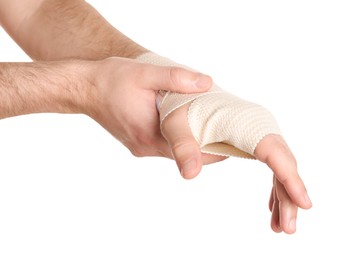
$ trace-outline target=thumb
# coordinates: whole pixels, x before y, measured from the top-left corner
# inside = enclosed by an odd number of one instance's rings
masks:
[[[162,131],[163,135],[166,139],[172,151],[173,156],[176,162],[182,176],[186,179],[192,179],[198,175],[202,168],[202,157],[199,145],[198,144],[193,136],[190,128],[188,124],[186,115],[187,111],[187,105],[185,105],[175,111],[168,116],[163,123],[162,127]]]
[[[192,93],[203,92],[209,90],[212,86],[213,82],[211,77],[207,75],[201,73],[178,67],[165,67],[161,66],[151,65],[153,70],[148,73],[150,85],[152,90],[162,90],[174,92],[179,93]]]

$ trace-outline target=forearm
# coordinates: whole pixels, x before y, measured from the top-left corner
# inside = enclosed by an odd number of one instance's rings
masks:
[[[31,58],[35,60],[58,60],[76,58],[80,59],[97,60],[113,56],[133,58],[147,51],[147,50],[127,37],[115,28],[109,23],[90,5],[82,0],[44,0],[36,8],[21,13],[23,21],[17,22],[15,16],[8,16],[2,23],[4,27],[12,37]],[[15,5],[16,0],[12,1],[6,1],[11,5]],[[18,8],[14,8],[16,13],[21,6],[19,3]],[[37,1],[32,0],[33,5],[37,4]]]
[[[86,62],[72,61],[67,62],[47,62],[25,63],[0,63],[0,118],[3,118],[33,113],[49,112],[62,113],[80,113],[85,110],[87,102],[93,94],[89,85],[87,78],[82,77],[82,75],[88,75],[88,70],[86,66]]]

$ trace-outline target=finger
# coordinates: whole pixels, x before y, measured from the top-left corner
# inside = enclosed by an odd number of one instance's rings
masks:
[[[282,232],[282,230],[280,226],[279,215],[279,201],[277,197],[276,190],[276,179],[273,175],[273,185],[270,197],[269,204],[270,211],[272,212],[271,219],[271,227],[274,232],[278,233]]]
[[[272,211],[271,220],[271,227],[274,232],[278,233],[282,232],[282,229],[280,223],[280,218],[279,205],[279,201],[278,201],[275,189],[274,190],[273,194],[274,198],[271,211]]]
[[[305,209],[309,209],[312,205],[308,195],[304,184],[297,171],[297,166],[296,161],[289,148],[281,136],[277,135],[268,135],[262,139],[257,146],[254,153],[256,158],[261,161],[264,162],[271,168],[279,182],[283,184],[289,196],[296,204],[298,206]]]
[[[279,220],[280,226],[283,231],[288,234],[293,234],[296,230],[296,223],[298,207],[295,205],[288,195],[288,194],[283,185],[277,180],[276,183],[276,195],[278,202],[279,200]]]
[[[274,174],[273,176],[272,185],[272,187],[269,200],[269,209],[272,213],[273,204],[275,199],[274,198],[276,197],[275,190],[276,192],[275,188],[276,182],[275,183],[276,179]]]
[[[163,136],[167,139],[168,143],[172,150],[173,155],[182,176],[186,179],[191,179],[197,176],[200,171],[202,167],[202,160],[201,155],[200,148],[198,144],[194,138],[188,124],[186,115],[187,111],[187,104],[178,109],[174,112],[169,115],[164,121],[162,127]]]
[[[148,81],[143,82],[149,82],[149,88],[153,90],[163,90],[180,93],[194,93],[207,91],[212,86],[213,82],[210,76],[182,68],[176,67],[167,67],[151,65],[147,65],[152,69],[146,71],[146,75],[144,75]]]
[[[202,153],[202,159],[203,165],[211,164],[217,162],[227,159],[229,157],[223,156],[221,156],[212,154]],[[156,102],[157,108],[161,103],[163,99],[163,95],[160,93],[159,92],[156,96]],[[182,116],[182,120],[187,120],[186,117]],[[187,107],[186,105],[187,109],[190,109]]]

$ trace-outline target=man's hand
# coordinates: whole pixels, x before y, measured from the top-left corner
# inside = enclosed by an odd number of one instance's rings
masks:
[[[272,213],[271,222],[272,229],[276,232],[284,232],[290,234],[296,232],[296,220],[298,208],[309,209],[312,205],[305,188],[304,184],[297,171],[296,161],[288,146],[281,136],[270,134],[263,138],[258,144],[254,153],[255,158],[262,162],[267,164],[274,174],[273,181],[273,186],[269,203],[269,207]],[[177,160],[178,166],[184,178],[190,179],[196,177],[201,170],[202,165],[220,161],[227,157],[223,157],[205,154],[201,154],[199,146],[192,135],[187,119],[187,110],[190,105],[185,105],[170,114],[163,123],[163,133],[172,149],[175,159]]]
[[[158,112],[156,106],[156,93],[160,90],[164,90],[182,93],[191,93],[207,91],[211,87],[212,83],[211,78],[203,74],[186,70],[181,68],[169,67],[164,67],[140,63],[132,60],[120,58],[110,58],[105,60],[95,62],[95,66],[91,71],[90,81],[95,89],[96,94],[91,100],[90,105],[86,108],[85,112],[99,123],[121,142],[136,156],[163,156],[169,158],[173,158],[173,151],[176,152],[176,147],[180,147],[182,140],[180,137],[180,131],[182,131],[182,123],[172,127],[173,134],[179,138],[172,140],[169,147],[167,140],[162,135],[160,129]],[[187,160],[187,156],[175,156],[178,165],[183,165]],[[195,139],[191,137],[186,140],[191,143],[195,143]]]
[[[201,153],[199,145],[195,139],[188,124],[187,116],[187,112],[190,104],[186,104],[181,107],[170,114],[168,116],[164,122],[163,121],[162,130],[163,134],[171,148],[172,152],[177,164],[181,174],[185,179],[191,179],[197,176],[200,172],[203,165],[221,161],[227,158],[220,156]]]
[[[135,156],[163,156],[172,159],[172,151],[160,132],[159,117],[156,107],[156,93],[160,90],[173,91],[183,93],[192,93],[206,91],[211,87],[212,81],[210,77],[205,75],[180,68],[164,67],[141,63],[133,60],[122,58],[110,58],[100,61],[73,61],[18,63],[0,63],[0,119],[24,114],[52,112],[57,113],[83,113],[89,115],[104,127],[130,150]],[[182,164],[183,159],[179,158],[177,164]],[[172,130],[180,129],[180,125]]]
[[[298,207],[305,209],[309,209],[312,205],[303,182],[298,173],[297,168],[296,160],[289,148],[282,137],[278,135],[268,135],[260,141],[255,150],[255,157],[259,160],[267,164],[274,174],[273,181],[273,187],[271,193],[269,204],[269,207],[272,213],[271,227],[275,232],[279,232],[283,231],[287,233],[294,233],[296,230],[296,220]]]
[[[0,23],[25,52],[35,60],[69,60],[73,59],[102,60],[89,63],[82,62],[76,67],[74,62],[69,62],[68,69],[64,62],[52,64],[48,63],[2,66],[0,77],[0,118],[26,113],[43,112],[86,113],[97,121],[126,146],[137,156],[159,155],[175,159],[184,178],[193,178],[199,173],[203,164],[219,161],[226,158],[201,154],[198,145],[195,141],[187,124],[185,106],[170,114],[163,127],[164,139],[159,130],[159,120],[155,104],[156,90],[168,90],[181,93],[189,93],[206,91],[212,83],[210,78],[199,74],[176,68],[166,68],[136,63],[131,61],[113,58],[102,61],[105,57],[116,56],[134,58],[148,51],[121,33],[110,24],[92,7],[84,1],[42,0],[20,1],[0,0]],[[268,164],[274,173],[274,185],[270,202],[272,212],[272,228],[276,231],[294,232],[295,228],[293,224],[297,213],[297,207],[308,208],[312,205],[306,197],[305,188],[297,173],[295,160],[284,141],[278,136],[270,135],[259,143],[254,154],[257,159]],[[195,82],[201,82],[202,88],[195,87]]]

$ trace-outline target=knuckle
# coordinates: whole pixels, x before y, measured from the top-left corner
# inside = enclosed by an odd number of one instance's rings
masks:
[[[160,154],[156,149],[158,145],[158,143],[156,139],[152,138],[143,138],[140,136],[138,136],[134,142],[136,144],[129,149],[133,156],[138,157],[142,157],[158,155]]]
[[[131,152],[133,156],[138,157],[142,157],[146,156],[146,154],[144,150],[145,149],[139,148],[135,148],[130,149],[130,151]]]

